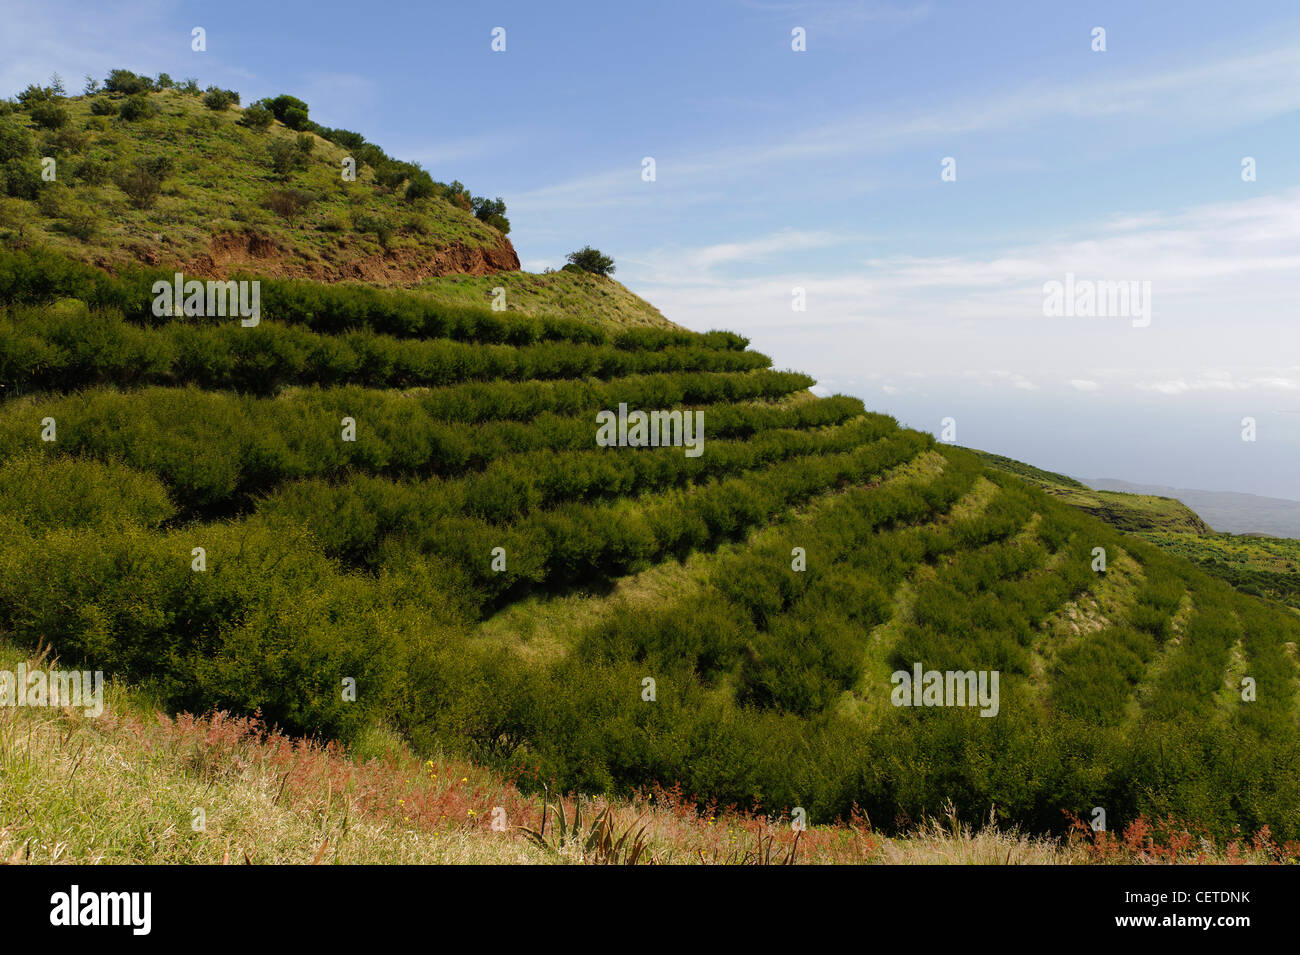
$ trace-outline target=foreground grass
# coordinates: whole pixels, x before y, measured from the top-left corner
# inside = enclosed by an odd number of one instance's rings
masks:
[[[796,833],[786,818],[763,818],[694,804],[679,792],[658,790],[631,801],[582,800],[584,821],[578,839],[562,839],[554,802],[543,827],[542,800],[524,794],[513,780],[452,758],[417,759],[396,739],[378,730],[347,752],[335,744],[289,739],[252,720],[217,714],[205,719],[163,716],[130,689],[109,684],[99,718],[71,708],[0,707],[0,860],[12,863],[149,864],[536,864],[628,861],[630,846],[640,845],[636,861],[669,864],[879,863],[884,864],[1060,864],[1182,862],[1264,862],[1294,859],[1298,848],[1273,846],[1265,834],[1251,843],[1218,847],[1178,826],[1137,823],[1119,837],[1080,831],[1066,840],[1032,837],[994,824],[970,827],[953,817],[927,820],[905,837],[886,837],[861,818]],[[602,809],[615,839],[627,834],[623,850],[610,853],[585,844]],[[12,671],[25,655],[0,644],[0,667]],[[572,797],[561,801],[566,824],[571,827],[576,807]],[[29,670],[53,667],[48,660],[30,659]]]

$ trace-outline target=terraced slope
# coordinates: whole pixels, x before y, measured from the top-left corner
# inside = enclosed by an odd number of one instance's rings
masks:
[[[1249,597],[982,462],[841,397],[812,399],[807,376],[773,370],[736,335],[651,328],[614,331],[581,321],[512,317],[398,293],[266,282],[263,322],[156,316],[147,308],[148,276],[113,280],[10,258],[0,263],[0,359],[8,393],[0,412],[0,626],[18,646],[49,642],[62,657],[142,684],[164,707],[255,712],[293,732],[352,740],[379,722],[400,731],[420,751],[447,750],[571,790],[624,792],[659,781],[721,804],[804,809],[815,822],[863,809],[878,826],[905,825],[952,802],[965,818],[998,816],[1046,832],[1101,805],[1115,828],[1142,812],[1198,821],[1216,833],[1269,827],[1276,838],[1300,837],[1300,735],[1295,616]],[[677,447],[597,447],[596,414],[617,407],[703,411],[705,443],[698,458]],[[922,669],[999,672],[996,716],[974,707],[894,706],[892,674]],[[1256,681],[1254,700],[1242,699],[1242,677]]]
[[[1249,534],[1216,533],[1193,510],[1175,498],[1126,492],[1093,490],[1069,477],[1041,470],[1009,458],[981,451],[976,453],[992,466],[1015,475],[1057,498],[1192,563],[1244,593],[1275,600],[1300,612],[1300,540]]]
[[[1213,533],[1210,527],[1193,510],[1174,498],[1152,495],[1093,490],[1075,479],[1052,472],[1048,472],[1003,456],[977,450],[978,455],[992,466],[1016,475],[1062,500],[1089,513],[1126,532],[1160,532],[1197,535]]]

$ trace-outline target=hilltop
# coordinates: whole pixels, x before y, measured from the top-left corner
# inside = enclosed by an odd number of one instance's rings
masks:
[[[996,468],[1016,475],[1054,496],[1122,530],[1130,532],[1152,532],[1161,531],[1196,535],[1213,533],[1196,512],[1175,498],[1157,495],[1126,493],[1116,491],[1094,490],[1074,479],[989,452],[975,451],[981,458]]]
[[[505,310],[531,316],[579,315],[619,327],[676,327],[650,305],[611,279],[571,270],[534,274],[521,273],[503,200],[474,196],[459,181],[439,182],[417,164],[395,159],[354,131],[323,127],[309,118],[309,104],[289,95],[242,107],[237,93],[116,70],[95,91],[70,97],[54,87],[31,86],[13,102],[0,100],[0,233],[11,247],[45,249],[116,272],[144,267],[207,278],[249,273],[276,278],[414,286],[441,304],[489,304],[495,287],[506,287]],[[350,160],[356,178],[344,175]]]

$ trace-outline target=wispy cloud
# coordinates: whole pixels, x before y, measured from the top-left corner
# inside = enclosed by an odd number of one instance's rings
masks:
[[[1079,121],[1091,121],[1090,137],[1100,137],[1099,123],[1120,118],[1144,120],[1153,129],[1168,129],[1171,137],[1185,137],[1188,124],[1223,122],[1240,125],[1300,110],[1300,43],[1207,60],[1200,56],[1192,65],[1178,64],[1069,83],[1021,83],[1016,88],[970,90],[963,95],[908,104],[905,110],[866,109],[861,113],[810,126],[801,124],[793,135],[783,125],[781,137],[691,153],[678,148],[673,156],[657,156],[661,176],[673,182],[677,201],[694,201],[694,191],[745,174],[769,174],[773,167],[837,157],[864,157],[888,153],[929,141],[950,141],[973,134],[1037,127],[1054,122],[1066,125],[1077,138]],[[663,191],[649,188],[639,180],[639,157],[630,157],[626,167],[598,171],[516,193],[513,204],[531,213],[596,206],[648,205],[672,200]]]
[[[1163,380],[1141,381],[1136,384],[1136,389],[1167,395],[1179,395],[1197,392],[1236,392],[1267,391],[1300,392],[1300,375],[1290,376],[1279,374],[1250,374],[1244,377],[1237,375],[1230,371],[1212,370],[1190,379],[1182,377]]]
[[[1087,369],[1202,368],[1209,356],[1229,366],[1256,363],[1281,350],[1300,355],[1300,330],[1290,318],[1300,297],[1300,189],[1283,193],[1102,222],[1066,241],[1050,240],[977,255],[862,257],[856,267],[842,268],[843,249],[826,268],[794,263],[793,253],[834,239],[827,233],[786,233],[691,249],[672,249],[629,264],[627,280],[672,318],[692,327],[734,327],[787,354],[818,350],[817,367],[839,374],[853,365],[954,373],[969,368],[971,359],[985,359],[988,369],[1005,369],[1010,355],[1019,367],[1058,368],[1062,379],[1097,380]],[[1152,326],[1138,329],[1124,319],[1044,318],[1043,283],[1062,279],[1068,271],[1081,279],[1151,282]],[[759,277],[740,275],[739,265],[760,260],[766,265]],[[806,312],[792,309],[792,289],[806,290]]]

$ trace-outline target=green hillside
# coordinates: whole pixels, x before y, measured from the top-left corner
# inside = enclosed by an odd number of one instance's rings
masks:
[[[171,86],[116,70],[105,83],[113,90],[69,97],[50,87],[30,86],[16,101],[0,103],[0,226],[13,239],[109,267],[138,263],[181,268],[200,276],[223,275],[242,266],[278,277],[413,282],[430,275],[519,269],[518,258],[502,230],[510,228],[503,216],[485,222],[473,214],[475,200],[461,183],[439,183],[417,165],[394,160],[354,131],[328,129],[291,110],[280,109],[288,125],[262,106],[240,107],[229,92]],[[344,160],[355,160],[355,179],[346,178]]]
[[[570,791],[626,793],[658,781],[723,805],[805,808],[813,821],[847,818],[855,804],[879,825],[908,825],[952,802],[959,813],[1050,832],[1102,805],[1117,826],[1140,813],[1298,836],[1296,619],[982,461],[841,397],[811,399],[808,376],[773,370],[737,336],[657,328],[608,329],[580,320],[502,315],[480,306],[437,304],[419,292],[264,280],[262,322],[153,314],[148,273],[116,278],[30,250],[0,255],[0,353],[7,396],[0,407],[0,636],[135,682],[167,709],[256,711],[291,732],[351,741],[384,724],[423,752],[449,752]],[[702,410],[705,440],[699,457],[679,447],[596,447],[596,412],[628,408]],[[891,706],[892,671],[998,670],[998,710]],[[1257,699],[1242,701],[1241,677],[1257,680]],[[1106,572],[1093,571],[1096,547],[1106,549]]]
[[[990,452],[976,451],[981,458],[994,467],[1013,474],[1121,530],[1131,533],[1191,562],[1243,592],[1278,601],[1300,610],[1300,540],[1249,534],[1216,533],[1193,510],[1174,498],[1114,491],[1095,491],[1071,478],[1043,470]]]
[[[1156,531],[1141,536],[1166,550],[1189,560],[1213,575],[1226,581],[1242,592],[1282,602],[1300,612],[1300,540],[1289,538],[1274,538],[1257,535],[1212,533],[1199,535]]]
[[[518,271],[504,206],[393,158],[355,133],[318,126],[291,96],[240,109],[228,92],[115,72],[103,89],[77,98],[36,86],[0,109],[0,645],[101,671],[168,712],[257,714],[291,734],[352,745],[398,735],[415,758],[448,756],[521,788],[648,798],[659,784],[705,808],[807,813],[811,823],[865,817],[881,830],[910,831],[941,815],[1053,834],[1103,806],[1113,829],[1168,816],[1222,838],[1267,829],[1278,840],[1300,839],[1300,698],[1296,613],[1240,592],[1176,554],[1161,534],[1206,541],[1204,523],[1174,500],[1091,491],[1065,477],[934,441],[847,397],[813,398],[810,376],[775,369],[738,334],[682,330],[610,278],[568,269],[534,276]],[[997,695],[976,705],[901,706],[894,679],[916,668],[999,676]],[[159,304],[176,271],[258,295],[257,318],[214,311],[204,298]],[[678,415],[665,446],[602,446],[597,429],[637,411]],[[360,160],[355,183],[338,176],[347,154]],[[52,181],[39,178],[45,155],[61,170]]]
[[[1054,496],[1099,518],[1123,531],[1137,533],[1155,532],[1195,534],[1213,534],[1211,529],[1196,513],[1176,499],[1166,497],[1093,490],[1072,478],[1044,470],[989,452],[975,451],[981,458],[994,467],[1016,475]]]

